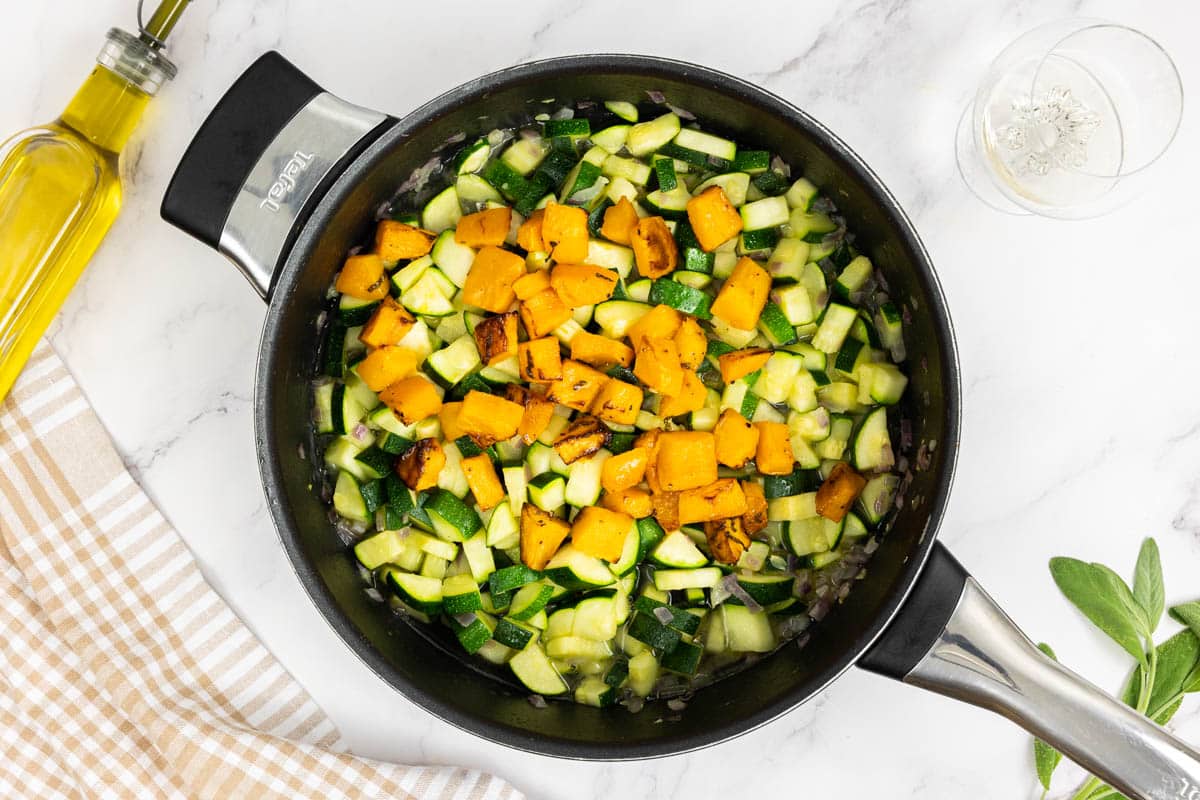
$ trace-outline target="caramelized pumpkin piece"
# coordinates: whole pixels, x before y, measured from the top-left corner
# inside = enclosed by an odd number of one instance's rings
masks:
[[[836,523],[842,521],[851,506],[861,493],[867,482],[865,478],[857,472],[846,462],[839,462],[834,466],[829,475],[818,489],[815,501],[817,514]]]
[[[625,490],[615,491],[606,491],[602,496],[600,502],[602,507],[627,514],[634,519],[639,519],[651,516],[653,512],[653,506],[650,493],[644,489],[636,487],[631,487]]]
[[[400,456],[395,465],[395,473],[411,490],[420,491],[431,488],[437,485],[439,475],[446,462],[445,454],[439,442],[433,438],[426,438],[418,441]]]
[[[442,407],[442,396],[435,384],[424,376],[417,374],[397,381],[387,386],[379,395],[380,401],[393,410],[403,423],[411,425],[425,418],[439,413]]]
[[[363,254],[347,257],[335,282],[335,287],[337,291],[360,300],[381,300],[388,295],[389,289],[382,259],[376,254]]]
[[[661,304],[656,306],[644,315],[628,329],[627,335],[635,351],[646,338],[673,339],[682,326],[684,315],[675,309]]]
[[[601,481],[602,487],[608,492],[619,492],[633,487],[640,483],[644,477],[649,457],[649,451],[643,447],[634,447],[624,453],[612,456],[605,461],[602,468]]]
[[[492,365],[516,355],[518,342],[518,312],[508,312],[500,315],[487,317],[477,324],[473,333],[482,360],[485,365]]]
[[[728,518],[706,521],[704,526],[706,538],[710,552],[716,561],[727,564],[735,564],[750,543],[750,538],[745,529],[741,517]]]
[[[610,380],[608,376],[582,363],[567,359],[562,363],[562,378],[549,385],[547,392],[548,399],[579,411],[589,411],[604,384]]]
[[[406,348],[397,346],[384,346],[375,349],[356,365],[354,369],[372,391],[379,392],[391,384],[411,375],[417,370],[420,360],[415,352]]]
[[[765,475],[786,475],[792,472],[794,465],[794,457],[787,425],[783,422],[764,422],[753,423],[759,432],[755,461],[758,471]]]
[[[740,469],[756,455],[759,437],[759,430],[734,409],[724,409],[713,431],[715,439],[716,456],[719,463],[731,468]]]
[[[443,404],[438,415],[443,439],[447,441],[455,441],[466,434],[458,424],[458,418],[462,402],[452,402]]]
[[[551,288],[550,271],[543,269],[530,272],[517,280],[513,285],[514,291],[519,300],[527,300]]]
[[[524,412],[517,432],[526,446],[532,444],[548,426],[553,416],[555,403],[546,399],[541,392],[514,384],[506,384],[504,398],[523,406]]]
[[[493,442],[510,438],[517,433],[524,414],[522,406],[500,397],[472,389],[467,394],[458,413],[457,424],[468,435]]]
[[[575,548],[589,555],[614,563],[620,559],[626,538],[633,523],[633,518],[626,514],[599,507],[591,506],[581,510],[572,523],[571,532],[571,539]]]
[[[679,492],[678,506],[680,525],[732,517],[741,517],[747,511],[747,500],[740,484],[736,479],[727,478],[714,481],[704,486],[690,489]]]
[[[463,288],[462,296],[465,303],[496,313],[505,313],[515,301],[516,295],[512,285],[525,273],[525,262],[520,256],[498,247],[485,246],[476,253]]]
[[[476,502],[484,511],[499,504],[506,496],[506,492],[497,475],[491,458],[485,452],[475,456],[463,459],[461,465],[468,484]]]
[[[566,305],[572,308],[578,308],[603,302],[611,297],[618,281],[618,274],[612,270],[587,264],[575,264],[559,263],[551,270],[551,285]]]
[[[645,476],[645,480],[652,493],[662,492],[662,487],[658,480],[657,463],[659,438],[662,432],[658,429],[652,429],[638,436],[634,443],[634,447],[643,447],[648,451],[649,455]]]
[[[369,347],[379,347],[398,344],[415,324],[415,318],[402,306],[390,297],[384,297],[363,328],[358,339]]]
[[[681,369],[681,390],[675,395],[661,395],[658,414],[664,418],[677,416],[702,409],[705,405],[707,394],[707,390],[696,373],[688,369]]]
[[[571,318],[571,310],[562,301],[553,289],[547,289],[521,302],[519,307],[521,318],[530,337],[537,338],[549,335],[556,328]]]
[[[544,252],[549,249],[546,245],[542,237],[544,209],[537,209],[518,227],[517,236],[517,245],[529,252]]]
[[[698,321],[690,315],[684,315],[679,328],[673,337],[678,350],[681,365],[687,369],[692,370],[698,369],[705,359],[707,351],[707,338]]]
[[[644,277],[652,279],[662,277],[674,271],[678,264],[678,249],[675,241],[663,218],[658,216],[644,218],[639,221],[631,238],[631,243],[639,273]]]
[[[636,421],[642,404],[644,393],[640,387],[619,380],[611,379],[603,385],[590,407],[592,412],[600,418],[616,424],[633,425]]]
[[[587,257],[588,245],[587,212],[581,208],[556,203],[552,203],[546,207],[542,222],[542,238],[553,259],[559,263],[580,263]]]
[[[416,259],[429,253],[437,234],[398,221],[390,220],[383,220],[378,223],[375,234],[375,251],[383,261],[392,262],[404,259]]]
[[[673,339],[645,338],[638,347],[633,371],[637,378],[649,388],[663,395],[672,396],[678,395],[682,389],[683,371],[676,346]]]
[[[681,525],[680,512],[679,493],[670,491],[651,492],[652,514],[660,526],[666,531],[678,530]]]
[[[721,187],[712,186],[689,200],[686,207],[689,222],[702,248],[707,251],[712,251],[741,232],[743,224],[740,214],[732,205]]]
[[[461,217],[455,229],[455,241],[471,247],[499,246],[504,243],[508,235],[511,223],[511,209],[506,206],[487,209]]]
[[[597,367],[606,368],[617,365],[628,367],[632,365],[634,360],[634,351],[622,342],[597,334],[584,331],[579,331],[571,338],[570,347],[571,358]]]
[[[736,264],[733,272],[722,287],[711,307],[711,313],[723,320],[733,327],[744,330],[751,330],[756,327],[762,311],[766,304],[771,286],[771,275],[749,257],[743,257]]]
[[[740,482],[747,504],[747,509],[742,518],[743,525],[747,533],[751,535],[765,529],[768,523],[768,505],[762,485],[756,481],[750,480],[744,480]]]
[[[518,360],[520,376],[523,380],[539,383],[549,383],[562,378],[562,364],[559,341],[551,337],[527,340],[518,346]]]
[[[626,197],[622,197],[616,204],[611,206],[605,211],[600,233],[605,238],[620,245],[629,245],[635,229],[639,221],[637,212],[631,201]]]
[[[718,358],[718,364],[723,381],[727,384],[752,373],[763,367],[770,358],[772,351],[765,348],[745,348],[721,354]]]
[[[594,455],[607,445],[611,437],[611,432],[598,418],[584,413],[571,422],[554,440],[553,447],[564,463],[569,464],[581,459]]]
[[[538,508],[531,503],[526,503],[522,506],[520,528],[520,550],[522,563],[533,569],[540,570],[545,568],[571,531],[571,527],[568,522]]]
[[[656,477],[664,491],[678,491],[708,485],[717,480],[717,464],[714,435],[710,432],[692,431],[661,432],[657,439]]]

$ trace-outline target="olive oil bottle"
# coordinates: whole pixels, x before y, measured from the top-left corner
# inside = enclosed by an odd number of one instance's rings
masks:
[[[140,26],[138,37],[117,28],[110,30],[92,71],[59,118],[48,124],[25,130],[0,145],[0,401],[7,394],[29,356],[118,214],[122,197],[118,158],[151,98],[177,71],[162,51],[163,43],[189,0],[165,0],[148,23]]]

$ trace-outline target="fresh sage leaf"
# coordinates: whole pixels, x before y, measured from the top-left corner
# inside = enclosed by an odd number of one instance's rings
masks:
[[[1050,789],[1051,778],[1062,758],[1060,753],[1042,740],[1035,738],[1033,744],[1033,753],[1036,771],[1039,782],[1043,788],[1043,798]],[[1057,658],[1051,647],[1045,643],[1039,643],[1038,648],[1049,657],[1057,662]]]
[[[1144,638],[1149,638],[1152,634],[1152,627],[1144,610],[1123,578],[1113,570],[1105,565],[1094,562],[1089,565],[1101,574],[1108,583],[1114,598],[1125,607],[1129,615]]]
[[[1092,623],[1116,642],[1140,663],[1145,666],[1147,658],[1142,641],[1146,626],[1144,618],[1129,589],[1115,573],[1101,566],[1066,557],[1057,557],[1050,560],[1050,571],[1055,582],[1062,592]]]
[[[1171,720],[1182,704],[1182,698],[1178,698],[1173,703],[1162,709],[1151,717],[1157,724],[1164,726]]]
[[[1200,600],[1187,603],[1172,607],[1170,612],[1171,616],[1181,623],[1188,626],[1193,632],[1200,636]]]
[[[1133,585],[1133,595],[1146,616],[1147,621],[1151,634],[1156,629],[1163,614],[1165,603],[1165,594],[1160,556],[1156,541],[1152,538],[1148,538],[1143,541],[1136,564]]]
[[[1146,706],[1146,714],[1157,721],[1170,710],[1167,719],[1175,713],[1169,709],[1188,693],[1200,691],[1200,638],[1190,630],[1183,630],[1157,646],[1157,663],[1154,680]],[[1137,707],[1140,694],[1143,668],[1139,665],[1133,671],[1123,693],[1123,702],[1132,707]]]

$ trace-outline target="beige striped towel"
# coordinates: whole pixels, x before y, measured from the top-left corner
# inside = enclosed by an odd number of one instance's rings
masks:
[[[205,582],[186,546],[129,475],[76,384],[50,346],[41,345],[0,410],[0,798],[253,798],[282,797],[521,798],[509,784],[477,770],[392,765],[347,755],[334,725]]]

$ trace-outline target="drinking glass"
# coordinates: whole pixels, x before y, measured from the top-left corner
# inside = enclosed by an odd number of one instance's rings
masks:
[[[1005,212],[1071,219],[1091,217],[1112,211],[1143,190],[1148,169],[1161,158],[1175,136],[1182,115],[1183,95],[1179,74],[1171,58],[1151,37],[1126,26],[1101,20],[1066,19],[1038,27],[1015,40],[994,60],[974,99],[960,119],[955,142],[959,171],[969,188],[988,205]]]

